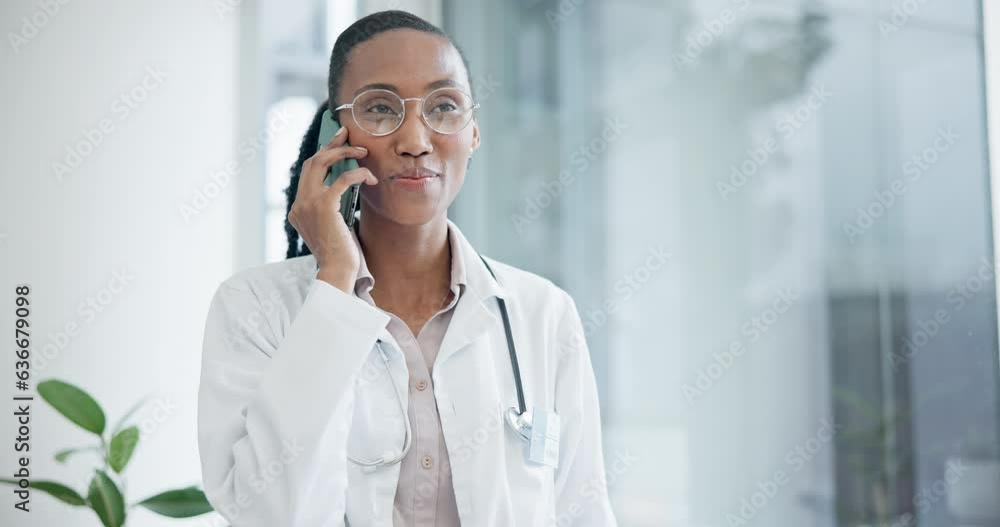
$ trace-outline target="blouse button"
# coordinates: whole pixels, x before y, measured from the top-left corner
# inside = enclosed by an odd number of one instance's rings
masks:
[[[428,384],[426,380],[421,379],[416,382],[416,386],[415,386],[417,390],[422,391],[426,388]]]
[[[433,461],[431,457],[431,456],[426,455],[422,457],[421,461],[423,468],[428,469],[432,468]]]

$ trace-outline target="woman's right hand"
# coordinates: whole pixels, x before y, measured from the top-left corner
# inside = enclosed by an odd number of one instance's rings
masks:
[[[328,187],[323,184],[330,166],[346,158],[361,159],[367,155],[367,150],[361,147],[345,146],[348,134],[346,127],[342,127],[328,143],[303,163],[296,195],[288,216],[289,222],[294,226],[316,259],[318,270],[317,278],[324,280],[348,293],[353,292],[353,283],[360,265],[360,255],[349,229],[340,213],[340,198],[350,185],[364,183],[371,185],[377,184],[378,180],[368,169],[363,167],[345,172]]]

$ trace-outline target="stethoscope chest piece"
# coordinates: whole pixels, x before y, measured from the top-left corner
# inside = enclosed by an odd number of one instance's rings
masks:
[[[520,412],[514,407],[509,407],[506,412],[506,421],[508,426],[525,440],[531,441],[531,415],[530,411]]]
[[[509,407],[506,412],[505,419],[509,427],[527,443],[527,457],[529,461],[557,468],[559,463],[560,419],[556,413],[541,407],[533,407],[532,411],[519,412],[517,407]]]

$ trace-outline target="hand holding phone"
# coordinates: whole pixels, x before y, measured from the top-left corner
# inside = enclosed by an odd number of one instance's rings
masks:
[[[360,265],[360,254],[347,220],[354,217],[352,208],[356,207],[357,196],[348,190],[359,188],[361,183],[375,185],[379,180],[365,167],[350,169],[350,161],[357,167],[357,159],[367,156],[367,150],[350,146],[347,142],[348,130],[334,125],[332,138],[318,148],[316,153],[303,163],[295,199],[287,217],[314,256],[318,267],[317,278],[323,280],[348,293],[352,293],[355,276]],[[324,115],[324,126],[328,126],[326,122],[328,116]],[[341,163],[341,168],[330,170]]]
[[[353,228],[360,190],[360,184],[354,184],[342,195],[340,209],[342,215],[347,226]],[[328,108],[322,116],[322,122],[317,144],[317,152],[331,141],[337,130],[341,127],[339,123]],[[324,181],[324,185],[329,186],[345,172],[359,168],[357,160],[353,158],[346,158],[332,165]],[[344,146],[350,146],[346,141]]]

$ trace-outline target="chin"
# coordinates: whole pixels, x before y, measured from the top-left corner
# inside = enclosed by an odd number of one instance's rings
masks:
[[[426,224],[432,221],[439,216],[446,213],[447,208],[440,208],[436,204],[429,202],[425,204],[410,203],[390,204],[374,204],[367,201],[364,205],[364,211],[378,215],[394,223],[411,226]]]
[[[430,222],[436,218],[439,213],[436,209],[429,207],[406,207],[401,210],[394,211],[389,217],[392,221],[402,225],[422,225]]]

